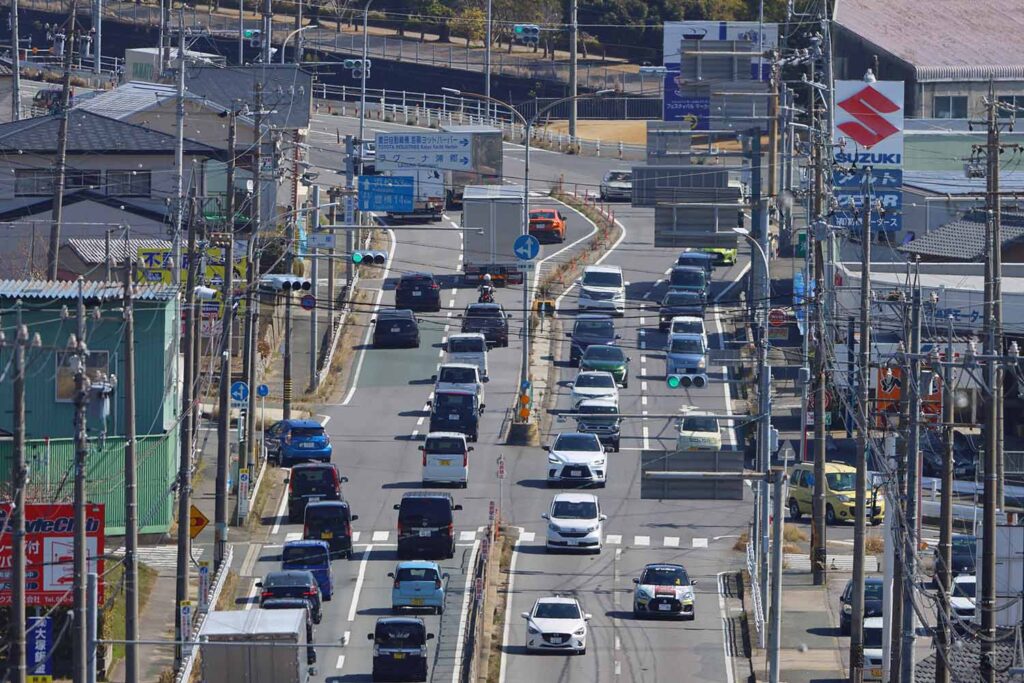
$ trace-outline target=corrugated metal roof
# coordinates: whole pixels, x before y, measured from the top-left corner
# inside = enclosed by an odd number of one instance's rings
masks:
[[[0,280],[0,298],[38,300],[72,300],[77,298],[79,290],[78,281],[14,280]],[[119,283],[113,283],[93,281],[83,281],[82,291],[84,296],[89,299],[120,300],[123,296],[123,286]],[[134,295],[137,300],[168,301],[177,297],[177,287],[166,284],[141,284],[136,286]]]
[[[116,263],[125,261],[127,256],[134,257],[139,249],[162,248],[169,248],[172,243],[166,240],[154,239],[130,239],[130,247],[126,245],[124,239],[111,239],[110,244],[110,257]],[[93,238],[68,239],[68,244],[79,258],[84,262],[94,264],[103,263],[106,258],[106,240]]]
[[[837,0],[833,16],[837,24],[899,59],[917,68],[919,81],[940,76],[939,80],[948,80],[952,73],[962,74],[957,80],[987,80],[989,71],[998,68],[1003,74],[1017,68],[1024,68],[1024,13],[1018,0],[888,0],[882,5],[876,0]],[[1003,65],[999,67],[990,67],[984,65]]]
[[[988,80],[990,76],[994,81],[1015,81],[1024,80],[1024,64],[1010,64],[1008,65],[958,65],[936,66],[916,66],[915,71],[916,79],[920,82],[970,81],[981,81]]]
[[[899,251],[931,257],[960,261],[978,261],[986,251],[985,234],[985,215],[977,210],[968,213],[962,218],[951,222],[898,248]],[[1001,229],[1002,245],[1004,249],[1009,245],[1024,238],[1024,213],[1003,212],[1002,216]]]
[[[129,82],[111,90],[98,93],[76,104],[74,109],[89,111],[116,120],[122,120],[142,111],[158,105],[165,98],[174,97],[177,89],[172,85],[140,82]]]

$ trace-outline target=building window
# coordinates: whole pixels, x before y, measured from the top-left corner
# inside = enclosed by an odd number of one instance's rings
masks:
[[[48,196],[53,194],[53,172],[49,170],[39,169],[15,169],[15,196]]]
[[[967,96],[935,96],[933,99],[933,117],[945,119],[963,119],[967,118]]]
[[[1008,96],[998,96],[998,102],[1002,105],[1006,105],[999,108],[997,114],[1001,118],[1020,118],[1024,113],[1024,95],[1018,95],[1016,96],[1010,95]]]
[[[55,355],[56,367],[55,398],[56,402],[73,402],[75,395],[75,364],[77,360],[77,351],[58,351]],[[89,351],[86,358],[86,376],[93,381],[97,381],[108,375],[109,365],[109,355],[107,351]]]
[[[111,196],[128,197],[149,197],[151,193],[151,172],[147,170],[142,171],[128,170],[112,170],[107,172],[107,194]]]
[[[102,182],[101,177],[101,172],[97,170],[87,170],[67,169],[65,173],[65,189],[95,189],[99,188]]]

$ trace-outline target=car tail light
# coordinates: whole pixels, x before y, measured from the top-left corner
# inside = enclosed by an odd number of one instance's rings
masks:
[[[426,468],[427,462],[427,455],[425,450],[423,451],[422,452],[422,466]]]
[[[345,525],[345,534],[351,538],[352,534],[351,526],[350,522],[346,522]]]
[[[399,521],[397,525],[397,532],[400,537],[403,532],[403,526],[401,522]]]
[[[441,589],[442,585],[442,582],[440,578],[434,580],[435,588],[436,589]]]
[[[314,597],[317,595],[318,591],[315,589],[310,589],[312,590],[307,590],[302,594],[306,597]]]
[[[303,529],[303,538],[307,537],[309,533],[309,529],[308,524],[304,524]]]
[[[393,584],[393,588],[398,589],[400,588],[400,580],[397,578],[395,578]]]
[[[447,529],[448,527],[448,533],[450,537],[454,537],[454,525],[453,523],[449,523]]]
[[[261,594],[261,599],[268,599],[273,597],[273,593],[269,591],[263,591]]]
[[[431,289],[435,290],[439,290],[440,288],[439,284],[435,283],[432,283],[431,288]]]
[[[293,492],[294,481],[292,477],[289,477],[288,484],[288,490],[289,494],[292,494]]]
[[[468,465],[468,451],[464,451],[463,454],[463,467],[467,467]]]

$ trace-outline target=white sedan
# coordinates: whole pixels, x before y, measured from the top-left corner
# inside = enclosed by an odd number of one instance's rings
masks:
[[[581,655],[586,653],[587,636],[588,630],[587,624],[592,615],[584,613],[580,603],[573,597],[552,596],[540,598],[536,601],[531,611],[520,613],[526,621],[526,648],[528,652],[551,651],[565,651]]]
[[[549,512],[541,516],[547,521],[546,550],[587,550],[601,553],[603,521],[607,519],[606,515],[601,513],[598,498],[594,494],[579,492],[564,492],[558,494],[553,498]]]
[[[574,410],[583,400],[598,398],[612,399],[617,405],[619,396],[616,382],[613,375],[606,371],[583,371],[578,373],[575,381],[571,383],[571,400]]]
[[[605,487],[607,473],[606,464],[606,449],[601,443],[597,435],[577,432],[560,433],[551,445],[543,447],[548,453],[547,482],[549,486],[564,483],[582,485],[593,484],[599,487]]]

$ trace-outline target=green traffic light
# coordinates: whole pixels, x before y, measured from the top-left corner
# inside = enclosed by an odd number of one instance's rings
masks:
[[[524,32],[525,28],[523,25],[515,25],[514,30],[515,34],[521,34]]]
[[[352,261],[357,264],[361,263],[364,257],[362,253],[358,252],[354,252],[352,255]]]
[[[668,387],[674,389],[680,387],[680,380],[679,376],[675,375],[671,375],[667,377],[667,383]]]

